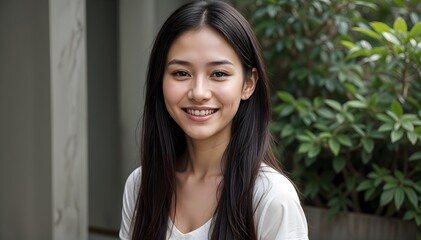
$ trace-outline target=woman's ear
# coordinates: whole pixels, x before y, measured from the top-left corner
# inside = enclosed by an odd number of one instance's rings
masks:
[[[250,76],[247,78],[245,82],[243,87],[242,100],[247,100],[253,93],[255,89],[259,76],[258,77],[258,72],[256,68],[252,68]]]

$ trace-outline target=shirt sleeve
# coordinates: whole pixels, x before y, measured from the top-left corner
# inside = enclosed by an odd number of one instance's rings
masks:
[[[260,197],[261,199],[256,211],[256,223],[258,238],[260,240],[308,240],[308,231],[306,218],[294,186],[292,184],[286,177],[278,173],[270,173],[264,183],[261,181],[258,187],[264,186],[264,191]]]
[[[123,195],[122,208],[122,214],[121,225],[119,233],[119,237],[123,240],[127,240],[131,239],[131,233],[132,235],[131,226],[132,220],[136,203],[138,187],[140,183],[140,172],[142,171],[138,168],[133,171],[127,179],[125,186]]]

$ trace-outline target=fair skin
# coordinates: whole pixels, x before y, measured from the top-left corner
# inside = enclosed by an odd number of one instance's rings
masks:
[[[218,203],[218,188],[223,177],[222,172],[221,160],[224,152],[230,140],[232,120],[238,109],[240,102],[249,98],[253,93],[258,77],[257,71],[253,67],[251,75],[245,79],[241,62],[235,51],[222,36],[210,28],[205,27],[195,30],[191,30],[184,33],[176,39],[169,50],[166,69],[164,74],[163,85],[164,100],[169,113],[186,134],[187,148],[183,164],[176,173],[177,186],[176,190],[177,200],[173,202],[170,216],[177,229],[184,233],[191,232],[204,224],[212,218]]]

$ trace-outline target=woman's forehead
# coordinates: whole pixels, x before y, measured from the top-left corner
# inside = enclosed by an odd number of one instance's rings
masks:
[[[175,39],[170,48],[167,57],[167,65],[171,60],[177,59],[192,62],[204,62],[227,61],[235,64],[239,64],[240,60],[234,49],[228,41],[218,32],[208,27],[204,27],[202,28],[189,30],[183,33]]]

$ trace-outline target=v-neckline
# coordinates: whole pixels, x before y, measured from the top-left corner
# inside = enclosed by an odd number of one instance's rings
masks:
[[[197,232],[201,232],[207,228],[208,229],[210,229],[211,228],[207,226],[211,224],[213,218],[210,218],[207,222],[195,229],[189,232],[185,233],[181,232],[176,226],[173,222],[171,218],[169,218],[169,228],[173,234],[175,232],[176,234],[181,236],[184,237],[190,235],[194,235],[199,233]]]

